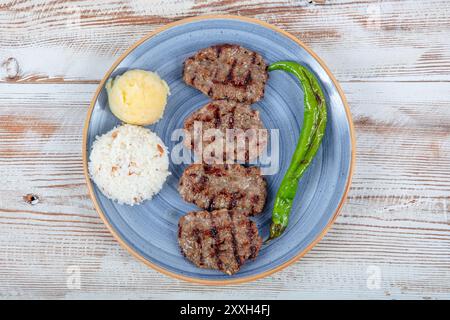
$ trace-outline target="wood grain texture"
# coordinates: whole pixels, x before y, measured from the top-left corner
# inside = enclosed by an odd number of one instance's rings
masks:
[[[294,34],[311,47],[329,64],[339,81],[368,79],[373,80],[387,79],[404,80],[450,80],[450,43],[447,38],[450,31],[450,3],[446,0],[420,1],[413,0],[391,1],[368,0],[362,1],[326,1],[322,4],[310,4],[305,0],[210,0],[104,1],[100,2],[84,1],[57,1],[35,0],[5,2],[0,8],[0,63],[12,57],[16,59],[20,68],[17,77],[7,78],[5,71],[0,80],[14,82],[60,82],[65,81],[87,82],[98,81],[116,58],[131,45],[147,33],[168,22],[191,16],[214,13],[247,15],[272,23]]]
[[[448,1],[326,1],[320,5],[312,5],[305,1],[223,1],[191,0],[149,1],[105,1],[100,4],[86,1],[19,1],[0,3],[0,60],[2,73],[0,87],[0,265],[0,298],[207,298],[289,298],[417,298],[421,299],[450,298],[450,48],[450,5]],[[115,242],[96,213],[88,196],[82,171],[81,136],[83,122],[97,83],[114,59],[130,45],[148,32],[165,23],[189,16],[207,13],[233,13],[259,18],[279,26],[297,35],[323,58],[341,82],[353,114],[357,137],[357,163],[351,191],[340,217],[323,240],[300,261],[272,276],[252,283],[225,287],[208,287],[175,280],[155,272],[133,258]],[[80,271],[81,287],[77,289],[68,285],[73,268]],[[33,206],[22,198],[28,194],[38,194],[39,202]],[[371,282],[377,275],[380,280],[379,284]]]

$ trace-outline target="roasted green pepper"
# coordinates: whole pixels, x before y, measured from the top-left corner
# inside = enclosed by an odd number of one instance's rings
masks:
[[[272,214],[272,223],[270,229],[270,240],[279,237],[287,227],[290,213],[295,195],[297,191],[299,181],[311,162],[317,152],[322,140],[326,128],[327,116],[326,102],[325,97],[317,79],[307,68],[295,62],[289,61],[279,61],[270,65],[268,71],[281,70],[286,71],[296,76],[299,80],[302,86],[304,93],[304,111],[303,124],[298,142],[289,167],[284,177],[277,193]]]

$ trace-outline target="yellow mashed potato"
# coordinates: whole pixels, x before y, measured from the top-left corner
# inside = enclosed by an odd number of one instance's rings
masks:
[[[114,79],[109,79],[106,84],[110,109],[115,116],[126,123],[138,125],[147,125],[155,123],[162,117],[167,101],[167,97],[170,93],[167,83],[159,77],[156,73],[148,71],[135,69],[137,70],[130,70],[119,76]]]

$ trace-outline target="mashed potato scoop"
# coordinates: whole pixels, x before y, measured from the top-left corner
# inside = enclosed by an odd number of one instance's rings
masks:
[[[162,117],[167,102],[167,98],[170,93],[169,87],[165,81],[159,77],[157,73],[149,71],[136,69],[127,71],[125,73],[107,81],[106,86],[110,110],[115,116],[126,123],[138,125],[149,125],[158,121]]]

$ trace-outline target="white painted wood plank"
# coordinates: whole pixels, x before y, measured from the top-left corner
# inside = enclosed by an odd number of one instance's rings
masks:
[[[99,80],[115,59],[137,40],[162,25],[186,17],[205,14],[238,14],[257,18],[274,24],[296,35],[320,55],[340,81],[369,80],[450,81],[450,3],[446,0],[420,1],[415,0],[395,1],[368,0],[364,1],[338,1],[326,0],[323,5],[311,5],[305,0],[256,0],[248,1],[227,0],[195,1],[191,0],[147,1],[72,1],[68,2],[35,0],[30,1],[8,1],[0,6],[0,64],[14,57],[19,66],[17,77],[8,78],[7,64],[1,68],[0,81],[48,81],[57,82],[68,81],[95,82]]]
[[[450,198],[450,143],[448,125],[450,118],[448,83],[398,83],[348,82],[343,84],[354,117],[357,134],[358,155],[353,185],[341,215],[327,236],[299,262],[272,276],[252,283],[226,287],[210,287],[191,284],[166,277],[138,262],[117,244],[100,221],[88,197],[82,172],[81,153],[81,134],[85,113],[96,86],[92,84],[0,84],[0,175],[3,179],[0,187],[0,298],[224,298],[385,298],[450,298]],[[81,289],[69,289],[67,267],[79,266],[81,274]],[[21,197],[29,193],[37,193],[42,200],[36,205],[26,204]],[[369,281],[379,272],[379,287]]]

